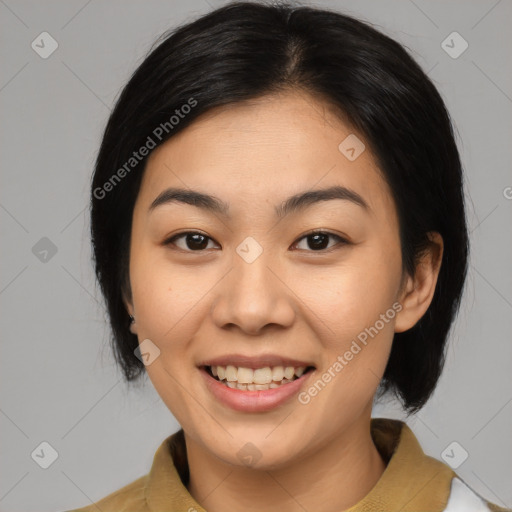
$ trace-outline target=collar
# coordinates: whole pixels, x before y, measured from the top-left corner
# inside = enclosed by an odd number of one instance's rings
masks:
[[[371,435],[377,448],[387,465],[386,469],[376,484],[365,497],[345,512],[368,512],[378,510],[382,512],[409,512],[421,510],[432,512],[441,512],[445,509],[450,493],[451,481],[456,475],[450,467],[435,459],[424,454],[419,443],[410,428],[403,421],[373,417],[371,421]],[[182,429],[165,439],[156,452],[145,489],[145,496],[150,512],[194,510],[198,512],[207,512],[193,498],[186,487],[189,475],[184,433]]]

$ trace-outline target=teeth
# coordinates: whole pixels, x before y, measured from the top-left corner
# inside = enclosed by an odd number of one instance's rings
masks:
[[[245,390],[252,391],[260,391],[277,388],[289,383],[293,380],[283,379],[280,383],[272,382],[269,384],[243,384],[235,382],[225,381],[220,381],[225,385],[233,389]]]
[[[237,381],[237,368],[229,364],[226,368],[225,377],[227,381],[234,382],[232,381]]]
[[[238,382],[240,383],[247,384],[252,383],[257,381],[253,380],[254,376],[254,372],[252,369],[246,368],[238,368],[237,377]]]
[[[295,368],[295,374],[298,378],[299,377],[304,373],[305,369],[305,367],[297,367],[299,368]]]
[[[260,390],[273,389],[282,385],[290,382],[303,375],[306,367],[286,367],[280,366],[272,367],[266,367],[255,369],[229,365],[225,366],[210,366],[212,374],[231,388],[254,391]]]
[[[278,367],[274,367],[272,372],[273,380],[276,381],[281,381],[284,377],[284,368],[281,366],[276,366]]]
[[[284,377],[287,379],[292,379],[294,375],[295,371],[296,370],[292,367],[286,367],[284,371]]]
[[[265,368],[261,368],[254,370],[254,378],[253,382],[260,385],[264,384],[268,384],[272,382],[273,378],[272,377],[272,371],[270,367],[263,367]]]

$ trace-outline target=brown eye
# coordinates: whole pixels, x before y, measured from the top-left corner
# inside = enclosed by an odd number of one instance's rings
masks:
[[[163,245],[174,245],[183,250],[188,252],[197,251],[202,251],[208,247],[208,241],[213,241],[210,237],[198,232],[185,232],[174,236],[166,241]],[[176,241],[182,239],[183,239],[182,245],[177,244]]]
[[[338,235],[329,232],[321,231],[314,231],[300,238],[299,240],[306,240],[306,248],[301,248],[302,251],[303,249],[307,250],[309,249],[315,252],[323,251],[332,247],[338,244],[329,245],[329,239],[332,238],[337,240],[339,244],[343,245],[348,244],[348,241]],[[298,243],[294,244],[298,246]]]
[[[336,234],[324,231],[315,231],[307,234],[300,238],[299,241],[306,240],[306,246],[298,249],[316,252],[326,251],[336,245],[345,245],[349,243],[346,239]],[[186,252],[202,252],[208,248],[208,243],[214,240],[200,232],[183,232],[172,237],[165,242],[164,245],[173,245]],[[337,244],[336,243],[329,245],[330,239],[336,240]],[[294,247],[298,245],[301,242],[295,242]]]

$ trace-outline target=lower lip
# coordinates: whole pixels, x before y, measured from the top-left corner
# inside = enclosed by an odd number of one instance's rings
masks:
[[[231,388],[222,383],[209,375],[205,368],[199,368],[208,388],[217,399],[224,404],[235,410],[245,412],[260,412],[269,411],[277,407],[285,402],[298,393],[300,389],[315,370],[311,370],[301,376],[288,384],[284,384],[277,388],[258,391],[247,391]]]

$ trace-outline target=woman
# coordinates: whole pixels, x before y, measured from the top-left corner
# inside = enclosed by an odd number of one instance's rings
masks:
[[[476,511],[503,510],[471,491],[448,465],[425,455],[405,422],[371,417],[373,401],[385,393],[396,393],[408,414],[418,411],[432,394],[441,373],[448,334],[459,305],[467,269],[468,243],[461,165],[448,114],[436,88],[399,44],[358,20],[330,11],[281,4],[235,3],[212,12],[170,33],[145,59],[124,89],[106,127],[92,182],[91,229],[97,276],[108,306],[116,357],[128,382],[147,372],[156,390],[183,428],[162,442],[149,473],[81,511],[299,511]]]

